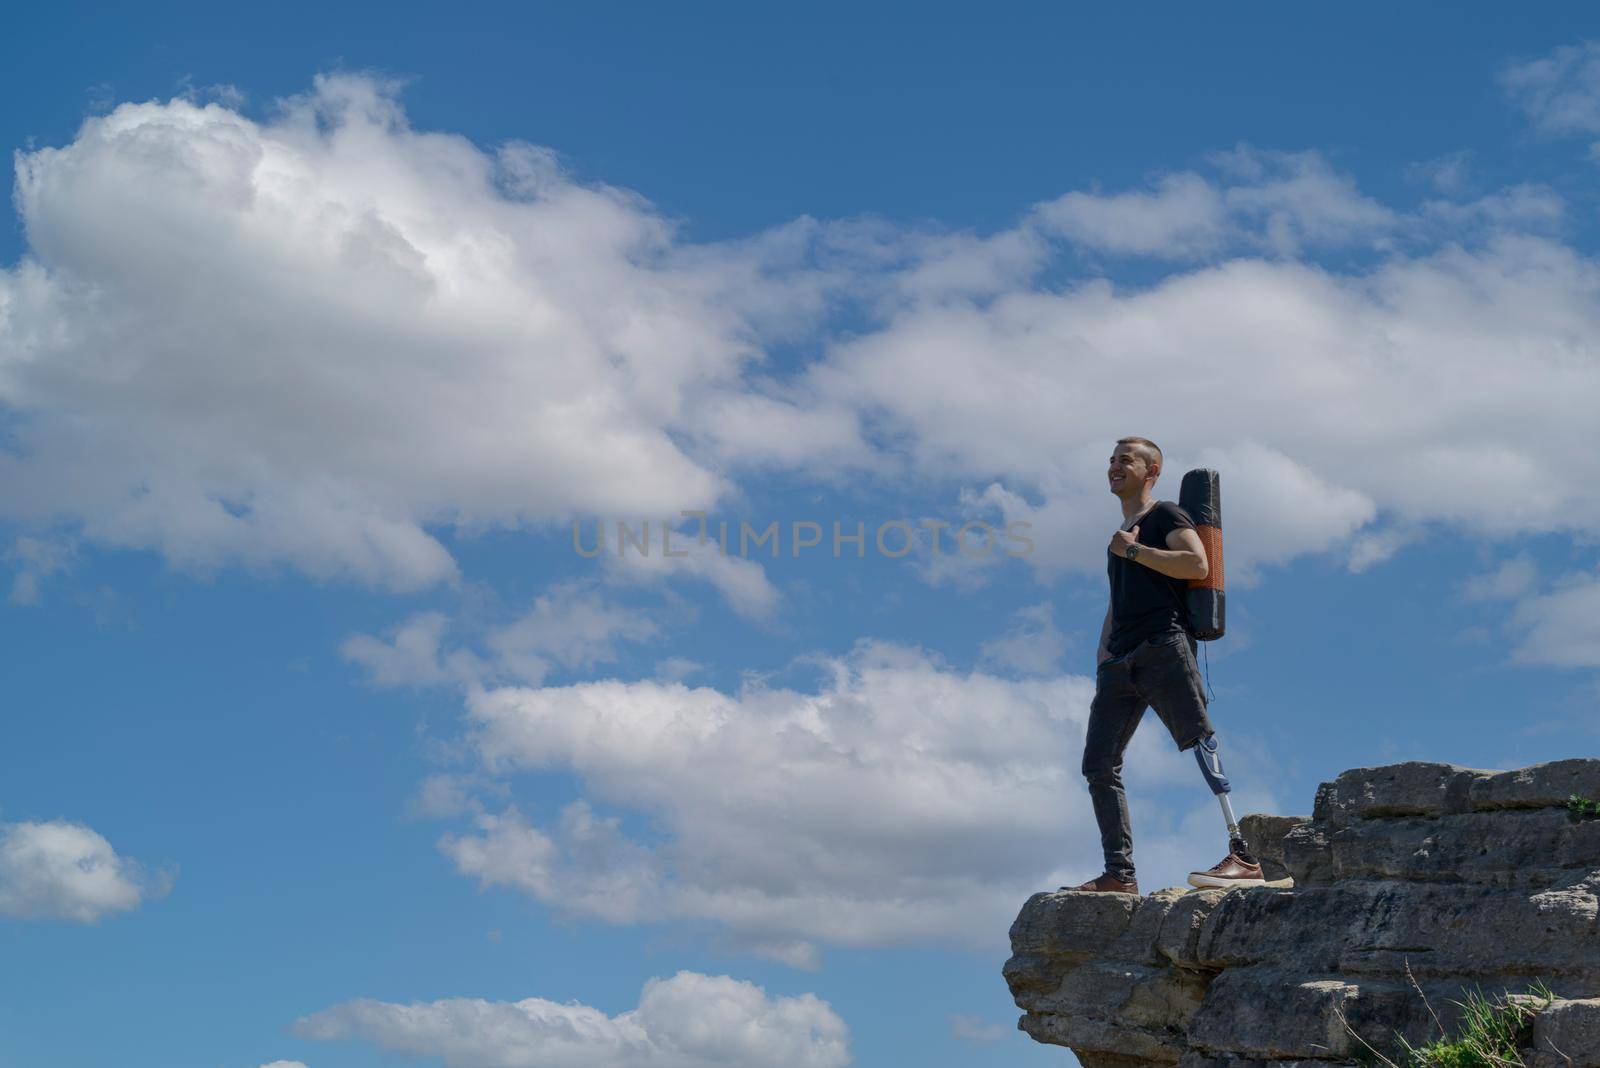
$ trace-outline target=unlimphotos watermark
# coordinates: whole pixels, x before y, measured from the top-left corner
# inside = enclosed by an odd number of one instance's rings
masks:
[[[1002,528],[976,519],[957,524],[927,517],[915,522],[899,518],[879,523],[869,537],[866,521],[831,521],[831,536],[822,522],[811,520],[771,521],[762,526],[745,520],[711,520],[705,511],[684,510],[679,517],[698,522],[698,530],[686,533],[676,528],[672,520],[638,522],[594,520],[588,537],[583,520],[572,521],[573,550],[580,556],[593,559],[613,550],[620,558],[630,551],[649,558],[654,546],[665,559],[690,556],[689,548],[674,548],[674,539],[707,547],[714,539],[722,556],[749,557],[764,550],[774,559],[781,555],[786,530],[790,556],[829,549],[833,558],[843,558],[850,546],[858,559],[866,557],[869,543],[879,555],[890,558],[906,557],[915,549],[918,529],[929,531],[932,556],[944,555],[946,538],[961,555],[982,559],[1000,553],[1011,558],[1031,555],[1035,544],[1027,534],[1032,525],[1025,521],[1009,521]]]

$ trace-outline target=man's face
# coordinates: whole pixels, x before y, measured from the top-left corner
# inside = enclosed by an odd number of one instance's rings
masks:
[[[1147,464],[1139,447],[1130,443],[1116,446],[1109,462],[1108,477],[1110,491],[1121,499],[1138,498],[1147,482],[1152,480],[1152,468]],[[1158,466],[1153,472],[1159,473]]]

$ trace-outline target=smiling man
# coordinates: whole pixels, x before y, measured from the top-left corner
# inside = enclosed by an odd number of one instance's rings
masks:
[[[1100,831],[1105,862],[1104,874],[1079,886],[1061,889],[1139,894],[1133,861],[1130,816],[1121,774],[1124,753],[1147,708],[1153,706],[1180,750],[1194,749],[1202,774],[1221,805],[1230,840],[1228,856],[1208,870],[1192,872],[1188,881],[1196,887],[1263,886],[1262,872],[1241,835],[1228,798],[1231,787],[1223,771],[1195,658],[1195,640],[1190,633],[1186,607],[1187,581],[1206,577],[1209,568],[1206,551],[1191,519],[1175,502],[1154,500],[1153,490],[1162,468],[1162,451],[1149,439],[1129,436],[1118,440],[1108,470],[1109,489],[1121,502],[1124,521],[1112,537],[1108,552],[1110,599],[1097,654],[1096,691],[1091,707],[1082,767]]]

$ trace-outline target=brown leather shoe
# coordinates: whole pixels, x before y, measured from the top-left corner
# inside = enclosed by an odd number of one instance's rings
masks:
[[[1189,884],[1198,888],[1228,888],[1266,885],[1260,865],[1242,858],[1237,852],[1231,851],[1222,861],[1208,870],[1191,872],[1188,877]]]
[[[1124,881],[1108,873],[1104,873],[1095,879],[1080,885],[1071,887],[1063,886],[1060,890],[1084,892],[1140,894],[1136,880]]]

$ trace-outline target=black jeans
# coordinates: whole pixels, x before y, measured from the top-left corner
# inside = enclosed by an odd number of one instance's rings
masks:
[[[1194,638],[1176,632],[1145,641],[1129,652],[1109,659],[1098,667],[1082,763],[1102,841],[1106,871],[1127,881],[1134,876],[1130,819],[1121,773],[1124,753],[1148,706],[1154,708],[1180,750],[1187,750],[1213,731],[1207,715],[1204,689],[1195,660]]]

